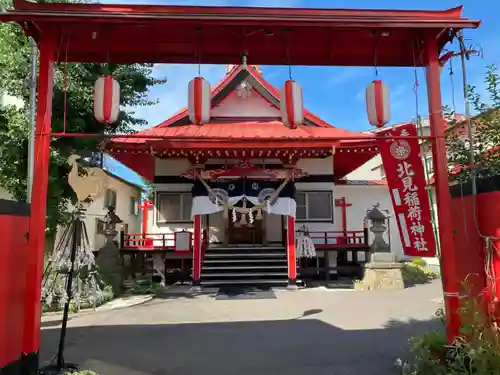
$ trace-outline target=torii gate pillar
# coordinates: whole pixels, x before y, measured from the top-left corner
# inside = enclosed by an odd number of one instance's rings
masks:
[[[35,137],[33,191],[31,204],[30,227],[28,243],[30,253],[27,259],[25,305],[24,311],[23,352],[27,357],[27,365],[36,371],[38,359],[40,340],[41,302],[41,292],[46,230],[47,193],[50,152],[50,140],[52,109],[53,86],[56,39],[55,33],[50,29],[44,29],[39,40],[40,55],[39,60],[39,71],[37,101],[36,128]]]
[[[440,84],[440,75],[439,52],[435,35],[426,38],[427,72],[427,84],[430,127],[431,135],[434,137],[432,151],[434,165],[439,229],[439,240],[441,251],[442,276],[446,314],[446,327],[449,344],[458,336],[461,326],[461,322],[459,314],[460,301],[459,296],[459,281],[457,272],[454,236],[451,209],[451,198],[449,190],[448,172],[445,139],[445,122],[442,110],[442,104]]]

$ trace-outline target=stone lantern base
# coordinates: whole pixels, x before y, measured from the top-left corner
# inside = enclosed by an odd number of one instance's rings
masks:
[[[356,285],[356,290],[364,291],[373,290],[399,290],[404,289],[404,284],[402,272],[403,265],[397,262],[395,256],[390,253],[373,253],[371,256],[370,262],[364,265],[365,270],[363,279]]]

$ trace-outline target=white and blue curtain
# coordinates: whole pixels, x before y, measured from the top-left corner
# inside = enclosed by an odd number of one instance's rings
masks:
[[[205,185],[198,180],[195,180],[192,189],[193,202],[192,209],[192,216],[197,215],[211,214],[224,210],[224,205],[241,206],[245,199],[248,209],[254,205],[264,205],[263,210],[272,214],[285,215],[295,217],[296,211],[296,203],[295,199],[296,191],[294,182],[290,181],[280,190],[278,195],[274,197],[275,193],[282,185],[284,181],[265,181],[242,178],[237,180],[217,181],[205,181],[210,188],[212,194],[208,191]]]

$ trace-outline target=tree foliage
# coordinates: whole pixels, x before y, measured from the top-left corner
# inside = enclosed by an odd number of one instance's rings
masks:
[[[126,133],[146,124],[145,120],[138,118],[129,108],[152,105],[156,103],[148,98],[148,88],[166,81],[152,77],[152,64],[136,64],[128,65],[85,63],[57,63],[56,67],[53,102],[52,127],[53,132],[100,133],[104,131],[102,125],[96,122],[93,115],[92,96],[94,82],[102,74],[111,73],[121,85],[121,106],[126,109],[122,112],[118,125],[109,131]],[[7,189],[17,200],[26,200],[29,122],[28,120],[30,49],[28,40],[17,25],[0,23],[0,89],[5,93],[21,99],[27,104],[21,109],[11,106],[0,108],[0,185]],[[84,155],[90,152],[99,151],[100,141],[95,139],[62,137],[51,141],[47,215],[47,229],[52,232],[57,225],[65,221],[68,204],[74,197],[67,180],[69,169],[66,158],[73,153]],[[0,5],[9,6],[10,0],[0,0]],[[70,44],[67,48],[79,48]]]
[[[448,159],[452,172],[450,176],[451,180],[467,181],[474,173],[478,178],[482,178],[500,175],[500,93],[500,76],[495,65],[487,67],[485,78],[486,88],[486,98],[477,92],[476,87],[469,87],[469,101],[474,112],[478,114],[473,118],[473,150],[475,167],[473,171],[469,166],[470,145],[467,137],[466,124],[462,122],[458,125],[456,119],[451,122],[452,129],[447,132],[447,143]],[[449,118],[454,118],[452,111],[447,110]],[[457,129],[464,129],[462,132]]]
[[[150,181],[148,179],[142,178],[142,182],[144,187],[145,187],[145,197],[150,200],[154,200],[154,184]]]

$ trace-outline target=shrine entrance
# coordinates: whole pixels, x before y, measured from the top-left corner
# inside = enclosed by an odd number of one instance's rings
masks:
[[[227,220],[227,231],[226,236],[228,245],[264,245],[264,220],[257,220],[250,224],[243,225],[239,222],[235,222],[232,220]]]

